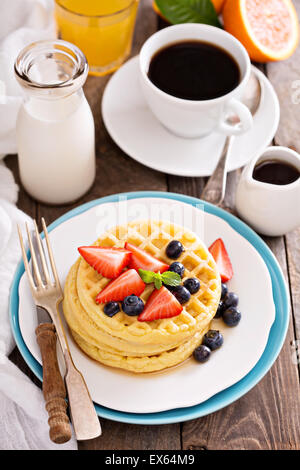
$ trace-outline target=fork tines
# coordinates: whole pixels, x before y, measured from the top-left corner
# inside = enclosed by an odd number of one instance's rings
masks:
[[[31,273],[24,244],[21,230],[18,224],[18,231],[22,253],[25,268],[29,281],[32,292],[35,293],[40,290],[49,287],[54,287],[61,288],[55,263],[44,218],[41,219],[46,242],[49,260],[50,262],[54,282],[52,282],[43,248],[42,242],[35,219],[34,222],[34,229],[33,233],[37,242],[33,244],[32,236],[29,229],[28,223],[25,224],[30,252],[31,255],[34,277]],[[38,262],[38,257],[41,262]]]

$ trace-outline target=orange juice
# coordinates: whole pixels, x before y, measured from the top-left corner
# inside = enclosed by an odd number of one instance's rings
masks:
[[[130,54],[131,46],[138,4],[138,0],[55,0],[55,14],[59,37],[76,45],[83,51],[87,58],[89,65],[91,74],[96,75],[104,75],[117,69]]]

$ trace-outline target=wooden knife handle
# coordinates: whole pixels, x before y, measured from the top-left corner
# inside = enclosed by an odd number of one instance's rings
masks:
[[[49,433],[50,439],[57,444],[61,444],[70,440],[72,433],[68,416],[66,412],[67,405],[66,400],[66,391],[64,383],[60,373],[57,359],[56,344],[57,340],[55,326],[51,323],[43,323],[38,326],[35,331],[38,344],[41,352],[43,367],[43,393],[46,405],[45,406],[49,416],[48,423],[50,428]]]

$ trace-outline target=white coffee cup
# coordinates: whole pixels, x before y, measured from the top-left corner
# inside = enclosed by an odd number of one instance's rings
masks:
[[[214,131],[219,131],[228,135],[239,135],[250,129],[253,123],[252,116],[249,110],[240,100],[249,78],[251,69],[251,63],[247,52],[241,43],[230,34],[219,28],[207,25],[187,23],[168,27],[153,34],[143,45],[139,55],[140,83],[146,100],[149,107],[158,120],[169,130],[180,137],[189,138],[203,137]],[[227,51],[236,61],[240,68],[241,78],[240,82],[236,88],[223,96],[214,99],[197,101],[183,99],[167,94],[152,83],[148,77],[148,70],[151,59],[156,52],[167,45],[188,40],[197,40],[206,42],[220,47]],[[237,114],[240,120],[240,126],[229,125],[225,118],[230,114]]]

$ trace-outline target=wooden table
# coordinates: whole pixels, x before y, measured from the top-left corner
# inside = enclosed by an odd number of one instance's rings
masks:
[[[291,300],[291,315],[290,324],[285,344],[277,360],[269,372],[256,387],[230,406],[211,415],[185,423],[155,426],[143,426],[123,424],[101,419],[104,435],[96,440],[79,443],[79,449],[110,449],[115,450],[130,449],[172,450],[181,449],[300,449],[300,403],[299,366],[292,359],[294,341],[300,338],[300,228],[284,237],[264,238],[279,261],[290,288]],[[101,102],[103,90],[110,77],[89,77],[85,86],[85,92],[93,111],[96,125],[97,146],[97,176],[93,188],[76,205],[114,193],[143,190],[171,191],[199,197],[206,180],[205,178],[188,178],[172,176],[157,172],[138,164],[119,149],[108,135],[103,125],[101,115]],[[259,66],[274,85],[279,97],[281,109],[281,118],[279,128],[274,140],[276,144],[293,147],[300,153],[299,125],[300,121],[300,105],[295,104],[300,95],[293,87],[293,82],[300,79],[300,47],[292,58],[283,62]],[[158,27],[158,20],[151,7],[151,0],[141,0],[132,55],[137,54],[142,44]],[[18,206],[24,211],[38,220],[44,216],[48,224],[75,206],[51,207],[34,202],[21,187]],[[234,211],[234,199],[236,183],[239,176],[239,171],[229,173],[225,205],[229,210]],[[16,348],[10,357],[35,383],[40,384],[25,363],[19,352]],[[6,163],[13,171],[15,178],[19,183],[17,160],[16,156],[7,156]],[[295,4],[300,15],[300,0],[296,0]],[[299,202],[292,210],[299,210]],[[259,309],[259,298],[256,305]]]

